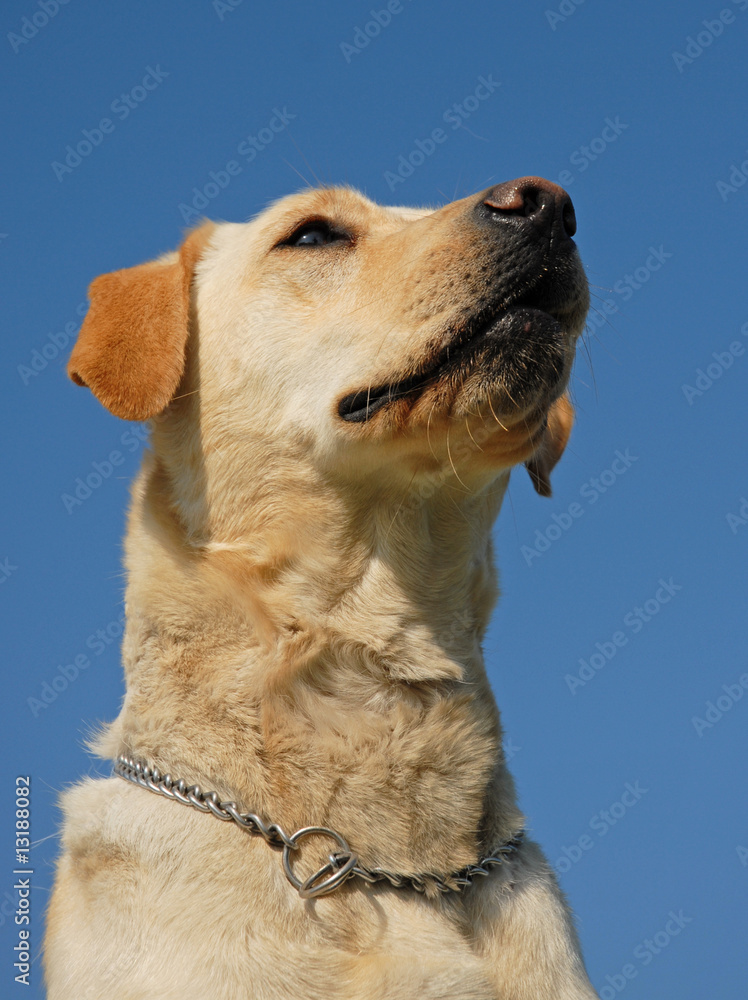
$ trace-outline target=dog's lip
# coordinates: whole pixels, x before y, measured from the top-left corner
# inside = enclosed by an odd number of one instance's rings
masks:
[[[362,423],[367,421],[382,408],[398,400],[420,391],[437,381],[446,366],[457,362],[466,349],[480,341],[503,319],[521,311],[542,315],[560,326],[562,312],[541,309],[531,303],[518,300],[502,308],[479,313],[461,328],[457,330],[449,340],[421,370],[389,382],[360,389],[346,395],[338,402],[338,415],[347,422]]]

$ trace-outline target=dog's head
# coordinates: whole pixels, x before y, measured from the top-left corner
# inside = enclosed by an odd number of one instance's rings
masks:
[[[319,467],[338,475],[399,477],[405,484],[447,462],[461,478],[474,471],[480,483],[524,461],[540,494],[550,494],[549,473],[567,441],[573,414],[564,391],[588,306],[587,285],[574,242],[575,222],[571,200],[561,188],[540,178],[521,178],[434,210],[380,207],[349,188],[318,189],[288,196],[247,224],[207,223],[188,235],[180,250],[153,262],[99,277],[91,286],[91,305],[69,364],[70,377],[91,389],[115,415],[137,421],[159,416],[178,421],[188,412],[198,419],[203,452],[250,439],[271,441],[276,454],[285,441],[303,446]]]

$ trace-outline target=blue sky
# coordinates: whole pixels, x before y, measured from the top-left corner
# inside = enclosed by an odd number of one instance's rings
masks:
[[[676,6],[633,2],[395,2],[175,3],[6,0],[0,18],[3,135],[0,271],[4,277],[1,388],[5,448],[0,563],[5,668],[0,836],[0,966],[4,995],[42,996],[38,949],[56,849],[56,792],[97,766],[81,745],[92,725],[115,716],[123,692],[118,647],[122,613],[121,539],[129,484],[143,451],[143,428],[116,420],[65,377],[64,367],[94,275],[153,257],[177,244],[192,212],[239,221],[308,181],[349,183],[384,203],[441,204],[513,177],[535,173],[563,183],[573,198],[595,311],[572,381],[578,421],[548,501],[536,496],[522,471],[516,473],[495,532],[503,593],[485,647],[523,805],[573,904],[592,981],[604,997],[742,1000],[748,971],[745,931],[748,890],[748,627],[745,609],[748,526],[745,420],[748,326],[745,235],[748,228],[748,0],[685,0]],[[18,775],[31,776],[34,962],[30,989],[12,981],[14,885],[13,793]],[[81,503],[70,503],[78,479],[104,469],[113,450],[123,457]]]

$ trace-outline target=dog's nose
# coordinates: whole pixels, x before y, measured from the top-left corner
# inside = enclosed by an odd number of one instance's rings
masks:
[[[475,209],[480,217],[498,221],[519,220],[538,227],[549,236],[556,235],[562,239],[573,237],[576,231],[576,219],[572,202],[567,192],[559,186],[543,178],[535,177],[525,177],[501,183],[483,193]]]

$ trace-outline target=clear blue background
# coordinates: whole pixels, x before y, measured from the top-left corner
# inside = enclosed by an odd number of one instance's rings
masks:
[[[120,548],[128,490],[142,451],[122,444],[127,427],[64,377],[65,333],[78,325],[89,281],[101,272],[140,262],[178,244],[185,223],[179,209],[233,158],[243,168],[203,211],[216,219],[243,220],[307,180],[351,183],[383,203],[439,204],[521,174],[564,175],[579,219],[578,244],[593,287],[595,314],[572,381],[579,420],[548,501],[535,496],[522,469],[516,473],[495,534],[504,592],[485,648],[523,805],[574,906],[592,981],[605,997],[614,996],[624,965],[635,972],[621,990],[625,997],[740,1000],[746,996],[748,695],[733,701],[724,693],[748,672],[745,572],[748,523],[728,522],[748,493],[745,453],[748,184],[717,189],[748,156],[747,0],[564,4],[571,13],[550,23],[546,2],[454,4],[408,0],[368,45],[344,52],[371,18],[372,2],[242,2],[224,11],[202,2],[66,3],[15,52],[8,36],[41,9],[34,0],[5,0],[0,18],[3,156],[0,268],[4,286],[0,400],[5,447],[0,544],[4,671],[0,803],[0,977],[3,996],[41,996],[39,945],[57,845],[55,795],[79,775],[107,769],[87,756],[82,741],[92,725],[115,716],[123,692],[117,640],[95,653],[86,640],[122,616]],[[31,990],[12,981],[13,788],[19,773],[33,778],[34,964]],[[84,503],[67,512],[62,497],[114,448],[127,459]],[[449,138],[393,192],[385,177],[437,126]],[[106,116],[115,126],[79,165],[58,179],[52,165]],[[566,678],[620,630],[627,642],[573,694]],[[289,125],[249,163],[236,147],[268,124],[276,109],[288,111]],[[489,75],[501,84],[456,130],[443,116]],[[139,85],[149,66],[169,74],[122,120],[110,105]],[[693,59],[678,66],[673,57],[726,8],[735,15]],[[623,620],[656,594],[661,577],[679,588],[636,633]],[[91,663],[43,709],[33,701],[82,652]],[[528,564],[527,549],[576,501],[584,512]],[[701,395],[687,399],[683,389],[737,341],[740,349]],[[620,801],[627,782],[646,791],[602,834],[600,813]],[[626,448],[637,459],[602,494],[592,484]],[[690,920],[655,953],[644,941],[663,931],[671,910]],[[580,150],[602,136],[609,117],[621,133],[590,158]],[[721,696],[725,712],[699,733],[693,721]],[[664,261],[647,271],[652,246]],[[627,274],[641,287],[623,292]]]

